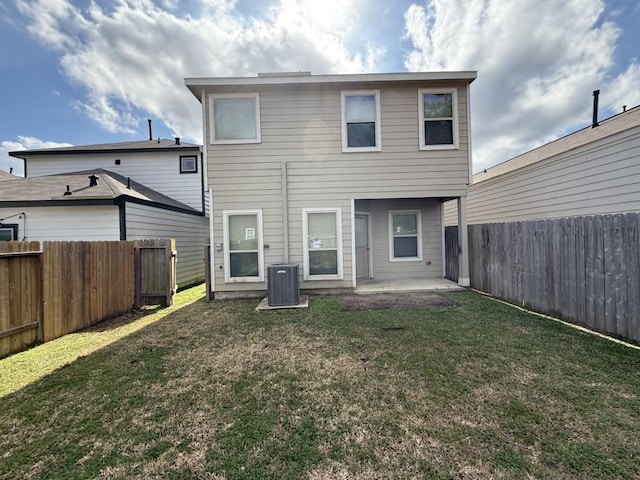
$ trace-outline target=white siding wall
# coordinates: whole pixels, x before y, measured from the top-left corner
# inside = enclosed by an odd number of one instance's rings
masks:
[[[344,281],[317,281],[300,284],[305,288],[352,287],[352,253],[351,200],[457,196],[465,194],[469,176],[466,87],[461,84],[458,90],[460,150],[419,151],[418,88],[448,86],[452,85],[411,83],[404,85],[353,85],[352,90],[371,88],[380,89],[382,140],[382,152],[342,153],[341,131],[340,88],[330,85],[299,90],[294,92],[274,89],[260,91],[262,143],[256,144],[228,145],[209,145],[209,112],[204,116],[209,180],[213,192],[215,243],[222,243],[222,210],[262,208],[264,222],[265,264],[282,262],[284,258],[283,209],[283,187],[286,188],[290,261],[302,264],[302,209],[311,207],[342,208]],[[266,283],[225,284],[222,268],[223,255],[217,251],[215,263],[216,291],[265,290]],[[442,269],[434,264],[432,269],[441,275]],[[428,218],[424,226],[432,223]]]
[[[127,240],[162,238],[175,238],[178,253],[177,262],[177,282],[180,287],[204,281],[204,249],[209,237],[208,218],[175,212],[153,207],[127,203],[126,208]]]
[[[122,153],[108,153],[55,155],[40,155],[29,158],[27,162],[27,176],[32,177],[100,168],[120,174],[188,205],[200,211],[202,210],[202,180],[199,166],[198,173],[180,174],[179,156],[193,153],[172,152]],[[120,159],[120,165],[115,164],[116,159]],[[200,158],[199,152],[192,152]]]
[[[602,214],[640,212],[640,126],[621,132],[513,171],[476,183],[468,189],[468,223],[473,224]],[[457,212],[455,201],[445,204],[445,224],[455,224]]]
[[[80,207],[32,207],[0,208],[0,219],[10,217],[3,223],[18,224],[19,228],[19,240],[38,241],[50,240],[55,241],[73,241],[116,240],[120,240],[119,223],[119,214],[117,206],[84,206]],[[24,219],[19,219],[12,215],[24,213]]]

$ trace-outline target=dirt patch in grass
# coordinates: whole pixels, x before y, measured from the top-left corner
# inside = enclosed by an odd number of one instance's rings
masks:
[[[358,295],[354,294],[350,295],[343,295],[339,297],[340,306],[342,311],[363,311],[374,310],[397,309],[431,308],[438,307],[451,307],[455,305],[452,301],[445,298],[437,294],[428,292],[417,292],[415,293],[394,293],[376,294]]]

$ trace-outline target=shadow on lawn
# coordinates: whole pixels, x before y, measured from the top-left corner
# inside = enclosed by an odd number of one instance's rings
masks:
[[[178,294],[173,306],[165,308],[161,307],[147,307],[103,322],[83,330],[63,336],[50,342],[44,343],[0,360],[0,398],[17,391],[72,363],[79,358],[85,357],[134,333],[198,301],[204,301],[204,286],[198,286]]]

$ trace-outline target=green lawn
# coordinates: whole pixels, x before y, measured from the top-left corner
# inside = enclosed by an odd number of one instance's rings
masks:
[[[257,301],[189,302],[201,289],[178,293],[178,306],[134,320],[130,332],[97,345],[103,347],[0,399],[0,478],[74,479],[79,478],[259,479],[268,478],[352,479],[405,478],[477,479],[482,478],[639,478],[640,469],[640,352],[520,311],[469,291],[447,295],[457,306],[446,308],[341,313],[336,297],[312,297],[309,310],[253,311]],[[4,391],[15,390],[16,375],[56,360],[57,351],[46,344],[27,352],[31,357],[16,367],[14,356],[0,361],[0,374],[10,366],[14,374],[0,378],[14,386]],[[102,327],[102,332],[124,328],[120,321]]]

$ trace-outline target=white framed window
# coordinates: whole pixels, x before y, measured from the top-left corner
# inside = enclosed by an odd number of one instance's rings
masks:
[[[341,208],[304,208],[302,212],[303,234],[304,280],[334,280],[343,278],[342,226],[342,213]]]
[[[229,283],[238,282],[264,282],[264,247],[262,229],[262,210],[234,210],[232,211],[223,211],[224,265],[225,282]]]
[[[458,120],[457,93],[456,89],[418,89],[419,115],[419,138],[421,150],[458,149]]]
[[[380,105],[380,90],[362,90],[360,91],[341,91],[342,152],[351,152],[380,151],[382,147],[381,136]]]
[[[258,93],[243,93],[241,94],[213,94],[209,96],[210,118],[210,138],[212,144],[230,144],[261,143],[260,122],[260,106]]]
[[[18,232],[18,224],[4,224],[0,223],[0,241],[13,241],[17,240]]]
[[[422,241],[421,210],[398,210],[388,212],[389,236],[389,259],[392,262],[407,261],[418,261],[422,260]]]
[[[180,163],[180,174],[189,173],[197,173],[197,155],[184,155],[179,157]]]

